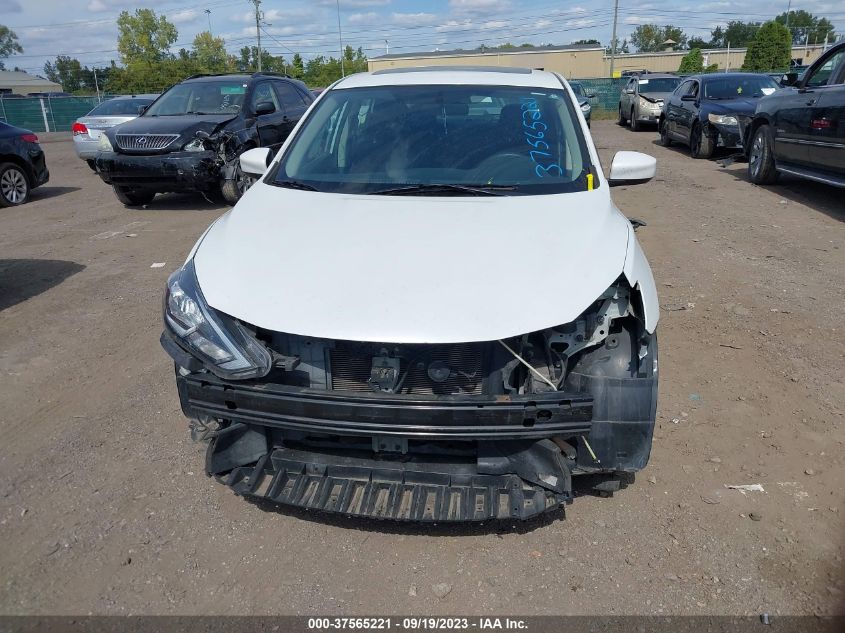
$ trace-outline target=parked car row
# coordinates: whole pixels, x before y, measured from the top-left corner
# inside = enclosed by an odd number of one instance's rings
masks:
[[[28,201],[31,190],[44,184],[49,180],[49,171],[47,167],[43,150],[40,146],[38,136],[28,130],[16,127],[0,121],[0,207],[18,206]]]
[[[755,73],[724,73],[702,74],[681,78],[672,75],[649,73],[631,75],[620,95],[617,121],[621,126],[629,122],[635,132],[645,123],[656,124],[661,145],[668,146],[674,143],[686,145],[694,158],[710,158],[717,148],[735,149],[748,158],[748,177],[754,184],[773,184],[782,172],[845,188],[845,42],[840,42],[829,49],[799,76],[787,73],[779,84],[771,75]]]

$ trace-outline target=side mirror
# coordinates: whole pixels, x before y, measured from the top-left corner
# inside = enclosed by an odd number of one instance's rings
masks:
[[[587,93],[586,96],[589,100],[590,99],[596,98],[596,94],[594,93]]]
[[[697,100],[697,96],[693,95],[682,95],[681,97],[681,101],[692,102],[698,101]]]
[[[275,105],[271,102],[267,101],[263,101],[256,104],[255,109],[255,115],[260,116],[275,113],[276,109]]]
[[[272,159],[271,149],[264,147],[262,148],[253,148],[246,151],[240,155],[239,160],[241,168],[243,172],[251,175],[260,176],[264,174],[267,170],[268,166]]]
[[[785,87],[794,86],[798,82],[799,74],[795,72],[790,72],[783,75],[780,81],[781,86]]]
[[[649,155],[638,152],[628,151],[621,151],[616,153],[612,161],[608,181],[610,186],[641,184],[647,182],[655,176],[656,170],[656,159]]]
[[[149,105],[140,105],[142,106],[138,106],[138,113],[139,117],[141,115],[148,109]]]
[[[623,91],[627,94],[634,94],[634,89],[632,88],[627,88]]]

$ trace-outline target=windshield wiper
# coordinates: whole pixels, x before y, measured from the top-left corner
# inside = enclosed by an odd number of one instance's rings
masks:
[[[286,188],[308,191],[318,191],[318,189],[306,183],[299,181],[289,180],[281,181],[273,182],[274,185]]]
[[[470,195],[480,195],[499,196],[504,195],[501,191],[515,191],[518,187],[514,185],[467,185],[440,183],[433,183],[429,184],[417,184],[384,189],[372,192],[373,195],[414,195],[420,193],[432,193],[451,192],[462,193]]]

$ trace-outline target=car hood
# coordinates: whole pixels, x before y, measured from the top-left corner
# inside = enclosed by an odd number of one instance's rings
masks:
[[[726,100],[715,100],[717,101],[706,100],[702,102],[702,112],[717,114],[742,114],[753,115],[753,114],[761,98],[737,98]]]
[[[672,92],[640,92],[639,94],[646,99],[653,102],[660,101],[667,101]]]
[[[237,207],[220,218],[203,237],[194,254],[195,271],[205,299],[211,307],[264,329],[314,337],[373,342],[420,343],[449,343],[493,340],[531,332],[574,320],[623,273],[630,225],[611,202],[606,186],[594,191],[551,196],[451,197],[368,196],[306,192],[279,188],[259,182],[248,191]]]
[[[120,125],[118,132],[122,134],[179,134],[183,137],[193,137],[197,131],[201,130],[211,134],[215,132],[228,122],[235,118],[235,114],[222,114],[220,115],[191,115],[169,116],[140,116]]]

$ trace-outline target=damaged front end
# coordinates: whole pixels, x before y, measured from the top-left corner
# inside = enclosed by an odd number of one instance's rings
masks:
[[[360,516],[417,521],[476,521],[490,519],[525,519],[573,500],[572,474],[636,472],[648,462],[655,416],[657,381],[657,340],[645,330],[640,293],[622,276],[573,322],[496,341],[426,344],[373,343],[308,337],[256,328],[207,306],[190,261],[169,280],[164,306],[165,330],[161,342],[176,363],[177,384],[182,408],[197,436],[210,439],[205,468],[240,494],[296,506]]]

